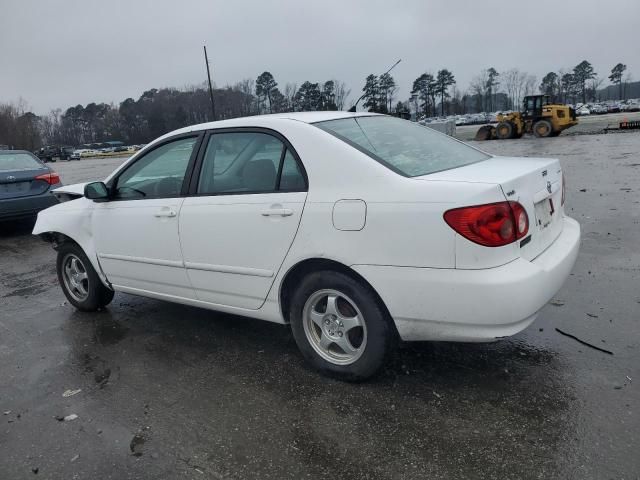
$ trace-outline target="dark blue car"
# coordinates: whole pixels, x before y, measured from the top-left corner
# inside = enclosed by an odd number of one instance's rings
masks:
[[[59,175],[30,152],[18,150],[0,150],[0,221],[13,220],[34,217],[41,211],[59,202],[52,193],[53,189],[62,186]]]

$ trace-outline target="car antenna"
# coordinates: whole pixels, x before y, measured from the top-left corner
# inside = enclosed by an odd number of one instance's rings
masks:
[[[357,105],[359,101],[363,99],[366,94],[366,93],[359,97],[355,103],[348,111],[349,112],[356,112]],[[396,66],[401,62],[401,59],[398,59],[387,71],[380,75],[378,76],[380,77],[388,73]]]

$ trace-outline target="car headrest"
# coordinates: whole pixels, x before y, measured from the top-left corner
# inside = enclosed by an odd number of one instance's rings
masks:
[[[246,164],[243,170],[243,174],[244,186],[250,191],[270,191],[275,189],[276,177],[277,173],[274,165],[272,161],[268,159],[257,159],[251,161]]]

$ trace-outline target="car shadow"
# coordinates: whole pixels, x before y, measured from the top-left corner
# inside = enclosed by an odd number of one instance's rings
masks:
[[[454,461],[466,448],[491,455],[509,456],[524,469],[534,455],[541,466],[559,461],[555,454],[573,430],[571,385],[565,381],[565,367],[559,355],[551,349],[532,345],[519,336],[492,344],[424,343],[401,344],[380,374],[363,383],[347,383],[328,378],[306,366],[287,326],[116,293],[113,303],[101,312],[89,314],[68,309],[62,326],[71,353],[68,366],[72,374],[96,386],[96,391],[112,391],[100,404],[101,422],[131,414],[131,421],[155,408],[156,418],[144,417],[152,429],[171,432],[171,437],[157,439],[157,448],[178,437],[183,445],[207,445],[221,442],[236,450],[238,466],[246,456],[258,455],[302,471],[317,467],[327,474],[374,478],[377,472],[402,468],[407,458],[419,465],[438,461],[440,470],[474,477],[474,472],[491,470],[481,456],[466,456],[463,464]],[[111,398],[127,398],[126,406],[109,403]],[[340,448],[336,451],[336,438],[340,438]],[[530,441],[528,450],[520,447]],[[171,449],[166,455],[179,455]],[[269,439],[256,432],[267,432]],[[544,446],[535,443],[544,438]],[[498,475],[500,463],[494,463]]]
[[[35,218],[26,219],[5,221],[0,222],[0,238],[9,238],[27,235],[31,235],[31,233],[35,224]]]

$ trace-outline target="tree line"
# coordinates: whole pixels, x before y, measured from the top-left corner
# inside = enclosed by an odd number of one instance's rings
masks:
[[[213,116],[207,89],[205,84],[182,89],[168,88],[146,90],[138,99],[128,98],[118,104],[94,103],[53,110],[47,115],[38,116],[28,110],[24,101],[13,104],[0,104],[0,144],[32,150],[48,144],[77,146],[117,139],[129,144],[145,143],[169,131],[189,125],[211,121]],[[414,113],[415,118],[518,109],[524,96],[539,93],[549,94],[555,101],[567,103],[586,102],[600,99],[604,79],[597,74],[590,63],[584,60],[571,69],[547,73],[538,85],[537,76],[515,69],[499,72],[491,66],[474,77],[465,91],[458,89],[454,73],[446,68],[420,74],[412,83],[409,97],[403,100],[397,98],[398,86],[389,72],[379,76],[371,74],[366,77],[362,91],[362,107],[371,112],[390,113]],[[354,103],[347,104],[351,91],[344,82],[334,79],[318,82],[305,81],[299,86],[293,83],[279,84],[270,72],[265,71],[255,79],[246,79],[224,88],[215,88],[213,92],[216,120],[261,114],[294,111],[343,110]],[[618,99],[626,99],[630,78],[626,65],[619,63],[612,68],[608,79],[618,90]]]

